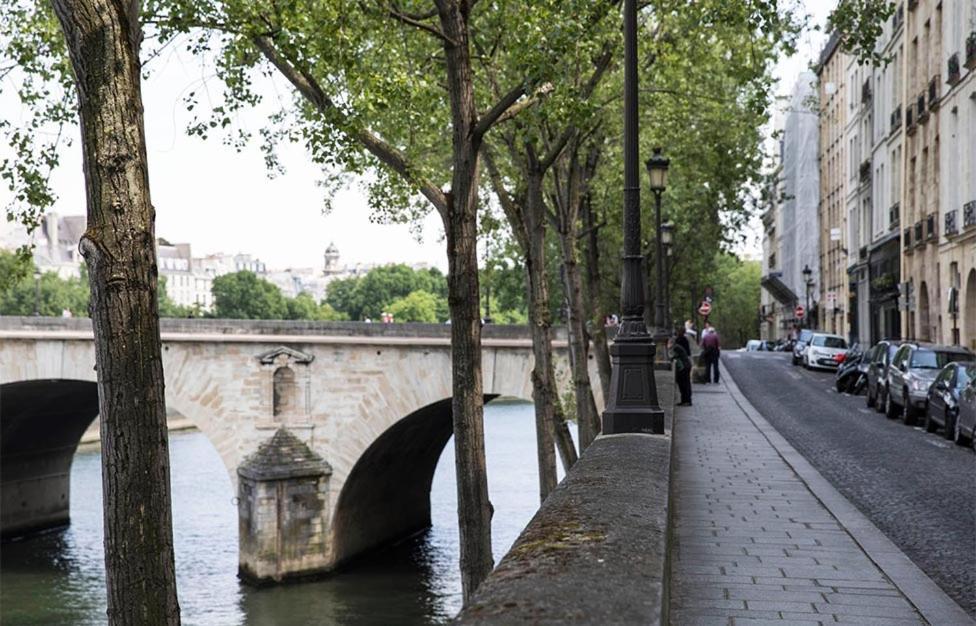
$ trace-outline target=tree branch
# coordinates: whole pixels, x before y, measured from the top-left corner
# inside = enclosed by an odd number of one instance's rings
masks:
[[[446,43],[453,46],[457,45],[455,41],[448,37],[438,28],[432,25],[424,23],[422,20],[427,19],[436,15],[436,11],[419,15],[404,13],[394,2],[385,8],[389,16],[405,24],[409,25],[426,32],[432,35]]]
[[[347,116],[321,88],[313,76],[293,63],[280,52],[271,38],[265,35],[259,35],[252,38],[255,45],[295,88],[305,98],[320,111],[339,118],[345,127],[340,127],[343,132],[358,143],[381,162],[409,181],[417,186],[419,190],[444,217],[448,213],[448,199],[445,193],[432,182],[418,175],[401,152],[378,136],[366,129],[352,123]]]

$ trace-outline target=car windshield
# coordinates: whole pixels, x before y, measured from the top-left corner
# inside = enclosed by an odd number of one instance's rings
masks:
[[[918,349],[913,353],[909,368],[918,369],[941,369],[950,362],[962,360],[969,360],[967,355],[957,352],[937,351],[925,349]]]
[[[798,338],[798,341],[805,342],[809,341],[813,333],[812,331],[805,329],[803,331],[802,329]]]
[[[840,349],[846,349],[847,347],[846,341],[842,338],[829,336],[819,335],[813,337],[812,346]]]

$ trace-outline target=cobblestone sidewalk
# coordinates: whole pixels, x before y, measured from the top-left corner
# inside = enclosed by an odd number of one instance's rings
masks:
[[[784,624],[803,625],[843,623],[894,625],[928,623],[900,589],[886,576],[790,466],[731,395],[727,375],[720,385],[695,385],[694,406],[675,409],[676,480],[675,499],[675,535],[672,553],[671,624],[678,626],[705,624]]]

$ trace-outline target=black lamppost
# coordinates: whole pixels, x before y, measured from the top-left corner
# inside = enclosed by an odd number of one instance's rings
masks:
[[[655,298],[655,340],[660,343],[667,334],[665,326],[666,322],[664,285],[665,279],[665,264],[664,245],[661,218],[661,197],[666,188],[669,160],[663,156],[661,148],[655,148],[653,156],[645,162],[650,179],[650,188],[655,197],[656,283]]]
[[[654,359],[656,348],[643,319],[644,301],[644,277],[641,270],[641,231],[638,143],[637,39],[637,0],[624,0],[624,35],[625,41],[624,112],[623,267],[621,289],[621,325],[610,349],[612,365],[610,391],[603,417],[603,434],[636,433],[664,434],[664,413],[658,404],[654,368]]]
[[[811,292],[813,284],[813,281],[811,277],[812,271],[807,263],[801,273],[804,275],[804,280],[806,291],[806,307],[805,314],[807,325],[806,323],[807,329],[811,327],[810,319],[811,317],[810,304]]]
[[[33,273],[35,281],[35,299],[33,316],[40,316],[40,282],[42,275],[42,273],[39,267],[35,266],[34,273]]]
[[[669,335],[674,328],[672,317],[670,284],[671,276],[671,261],[674,225],[669,222],[660,225],[660,236],[664,250],[664,257],[665,275],[663,283],[665,308],[665,323],[664,328]]]

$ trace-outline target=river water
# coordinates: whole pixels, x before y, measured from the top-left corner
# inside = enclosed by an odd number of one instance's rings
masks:
[[[447,445],[435,473],[431,495],[433,525],[429,531],[331,577],[319,581],[256,589],[243,584],[237,579],[237,515],[230,479],[217,453],[202,433],[172,433],[171,438],[174,530],[179,597],[184,625],[236,625],[374,624],[379,625],[445,623],[455,615],[461,605],[454,468],[453,440]],[[106,623],[102,540],[100,454],[96,448],[77,452],[72,469],[70,527],[0,547],[0,623],[7,625],[82,625]],[[533,411],[530,403],[490,403],[485,410],[486,447],[490,496],[495,509],[492,530],[496,562],[509,548],[538,507]]]

